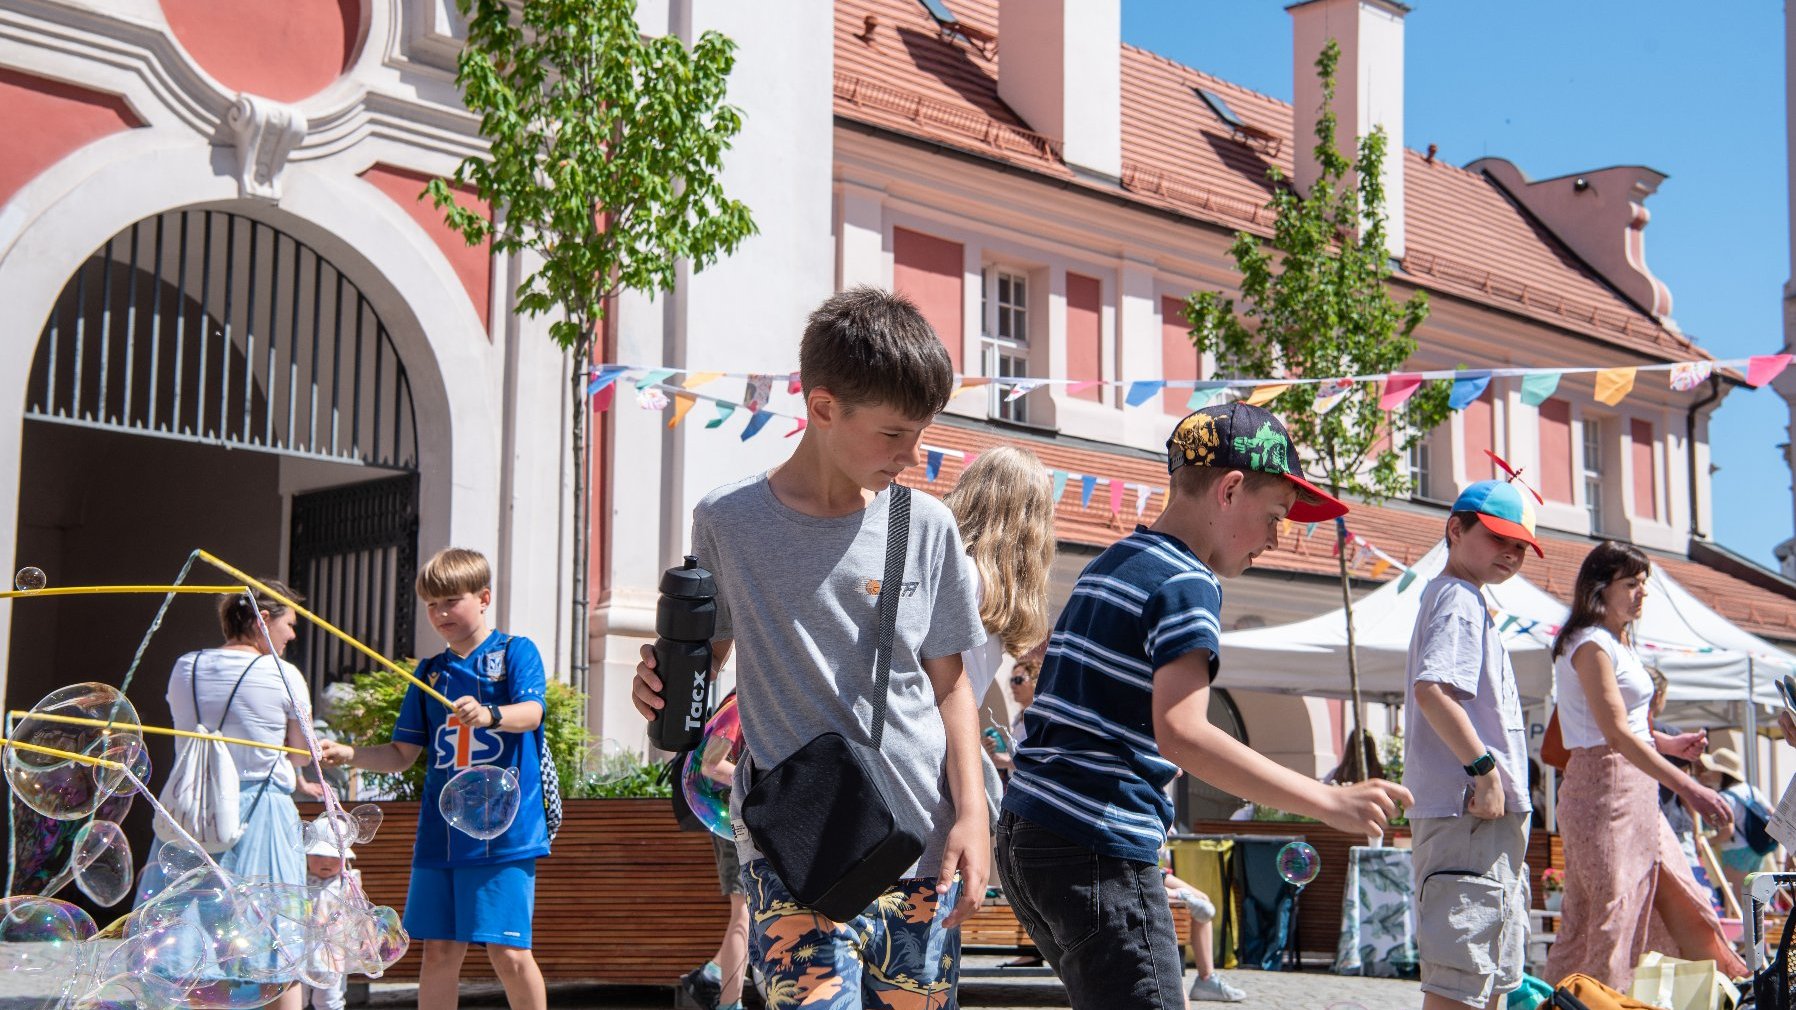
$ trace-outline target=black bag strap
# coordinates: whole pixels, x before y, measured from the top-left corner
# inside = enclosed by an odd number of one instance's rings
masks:
[[[875,680],[871,734],[871,745],[876,750],[880,748],[886,720],[892,653],[898,604],[903,591],[903,580],[910,528],[910,488],[893,482],[889,499],[886,565],[879,597],[879,624],[875,660]]]

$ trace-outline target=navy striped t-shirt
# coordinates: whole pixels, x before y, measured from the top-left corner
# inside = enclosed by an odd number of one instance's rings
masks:
[[[1024,714],[1025,733],[1004,798],[1004,808],[1099,853],[1147,863],[1155,862],[1174,815],[1166,790],[1178,768],[1161,756],[1153,733],[1153,671],[1196,649],[1209,649],[1211,678],[1216,672],[1221,591],[1217,576],[1177,538],[1138,526],[1133,533],[1098,555],[1082,572],[1050,639],[1033,703]]]

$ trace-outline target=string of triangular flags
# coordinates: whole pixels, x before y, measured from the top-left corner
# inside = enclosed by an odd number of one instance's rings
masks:
[[[1619,367],[1598,366],[1469,368],[1401,372],[1325,378],[1253,378],[1162,380],[1084,380],[1022,376],[1000,377],[958,375],[954,394],[994,386],[1003,390],[1006,401],[1015,401],[1040,388],[1063,387],[1068,395],[1099,387],[1121,389],[1127,407],[1146,405],[1167,390],[1191,390],[1186,409],[1196,409],[1233,398],[1264,407],[1296,385],[1316,385],[1315,412],[1328,412],[1364,386],[1376,386],[1379,408],[1388,411],[1399,409],[1425,382],[1445,380],[1453,382],[1448,405],[1459,411],[1478,399],[1496,378],[1521,378],[1521,400],[1534,407],[1555,395],[1564,375],[1594,374],[1596,401],[1616,406],[1634,390],[1640,373],[1665,372],[1672,391],[1691,391],[1705,382],[1719,369],[1743,371],[1746,385],[1761,388],[1782,373],[1796,355],[1781,353],[1722,360],[1700,360]],[[633,381],[639,391],[678,379],[672,404],[680,403],[679,391],[699,399],[714,399],[694,392],[700,387],[725,378],[745,380],[746,388],[740,403],[756,414],[779,385],[796,394],[799,390],[798,373],[752,373],[641,366],[607,363],[594,368],[588,394],[604,399],[595,409],[606,409],[618,380]]]

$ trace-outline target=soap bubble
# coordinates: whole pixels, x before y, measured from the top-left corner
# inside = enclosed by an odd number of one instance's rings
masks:
[[[602,786],[617,783],[629,777],[641,766],[641,760],[635,751],[614,739],[604,738],[591,745],[582,756],[582,775],[592,786]]]
[[[11,888],[18,894],[53,895],[72,878],[72,872],[68,869],[74,846],[74,838],[82,823],[48,818],[15,800],[12,809],[15,827],[12,843]]]
[[[1314,880],[1320,871],[1320,857],[1314,847],[1303,841],[1293,841],[1283,846],[1277,854],[1277,868],[1282,879],[1300,889]]]
[[[719,760],[737,761],[741,755],[742,737],[739,713],[734,695],[725,699],[705,726],[698,748],[684,756],[680,783],[683,796],[695,816],[714,834],[725,839],[733,838],[729,806],[729,786],[705,774],[706,767],[715,767]]]
[[[337,810],[324,812],[307,825],[304,835],[304,844],[307,850],[317,845],[337,851],[347,849],[360,838],[361,825],[350,813]]]
[[[0,900],[0,978],[12,975],[34,976],[41,979],[60,978],[71,981],[78,970],[84,943],[96,934],[95,923],[85,911],[65,901],[32,895],[21,895]],[[60,991],[62,987],[59,982],[50,988]]]
[[[130,894],[134,874],[134,863],[129,844],[121,827],[112,821],[94,820],[82,826],[75,838],[73,865],[76,884],[81,891],[103,907],[117,904]]]
[[[364,803],[352,809],[349,814],[358,827],[354,839],[357,843],[367,844],[373,841],[384,817],[382,810],[376,804]]]
[[[141,736],[127,735],[109,735],[96,740],[92,746],[99,749],[89,754],[110,764],[94,766],[92,773],[96,782],[109,799],[115,795],[133,795],[138,783],[147,782],[151,775],[151,765],[147,747]]]
[[[511,769],[490,765],[476,765],[456,774],[445,785],[439,797],[439,811],[448,825],[476,839],[489,840],[502,834],[510,827],[519,809],[520,789],[516,775]]]
[[[14,582],[15,589],[21,591],[38,591],[47,587],[47,575],[43,570],[34,566],[25,566],[16,572]]]
[[[80,683],[51,692],[12,728],[11,741],[77,754],[97,756],[131,739],[142,746],[138,715],[129,701],[113,686],[97,683]],[[119,776],[110,772],[103,779],[95,774],[104,770],[80,762],[7,745],[4,757],[5,772],[17,798],[39,813],[56,819],[69,820],[86,818],[119,787]],[[111,721],[109,726],[87,726],[55,721],[41,716],[58,716]]]

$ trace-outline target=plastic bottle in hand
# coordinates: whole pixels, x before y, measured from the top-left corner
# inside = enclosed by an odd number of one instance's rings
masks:
[[[657,610],[656,671],[662,682],[661,695],[664,705],[649,728],[650,741],[661,750],[676,752],[692,749],[699,744],[708,707],[712,654],[710,646],[716,623],[716,587],[713,575],[698,566],[697,558],[686,555],[683,565],[666,570],[660,582],[660,597]]]

